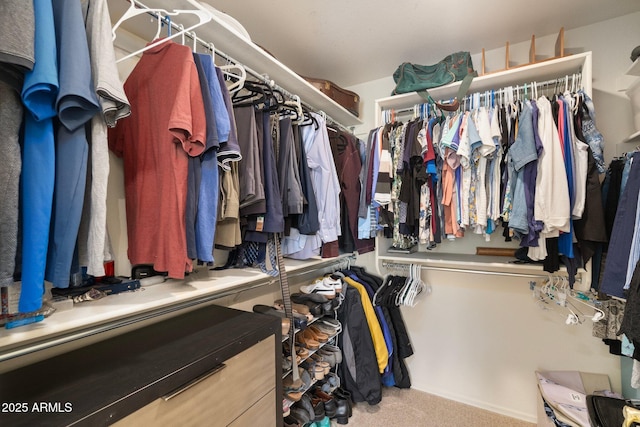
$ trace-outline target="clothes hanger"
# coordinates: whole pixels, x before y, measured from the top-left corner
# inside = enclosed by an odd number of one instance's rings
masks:
[[[304,120],[298,125],[301,126],[309,126],[313,125],[316,132],[319,128],[319,124],[317,120],[310,112],[307,108],[303,106],[303,114]]]
[[[410,284],[412,280],[412,271],[410,267],[409,270],[404,282],[395,296],[394,303],[397,307],[402,305],[402,300],[404,293],[406,289]]]
[[[558,298],[557,300],[557,304],[562,307],[566,308],[569,312],[565,321],[566,325],[578,324],[582,323],[581,317],[572,309],[572,305],[568,303],[567,298],[567,293],[563,285],[556,294]],[[575,310],[584,316],[584,314],[577,309]]]
[[[285,101],[284,105],[287,106],[295,108],[295,110],[297,117],[295,120],[298,124],[304,120],[304,114],[302,108],[301,100],[299,96],[298,95],[294,95],[293,100],[291,100]]]
[[[115,40],[117,36],[116,31],[123,22],[136,16],[143,14],[149,13],[153,13],[157,14],[162,13],[168,16],[169,12],[167,10],[163,9],[137,8],[134,0],[130,0],[130,6],[120,18],[112,27],[112,41],[116,41]]]
[[[193,5],[195,9],[181,10],[175,10],[172,12],[168,12],[164,11],[167,16],[176,16],[182,14],[190,14],[198,16],[198,22],[193,25],[167,37],[160,39],[149,44],[143,48],[124,56],[115,62],[118,63],[140,54],[159,45],[171,40],[204,24],[212,20],[212,16],[210,12],[205,9],[195,0],[186,0],[189,4]],[[145,12],[151,9],[143,9]]]
[[[233,94],[232,99],[234,106],[251,106],[266,103],[267,101],[272,95],[268,93],[270,91],[270,87],[266,86],[255,81],[246,81],[243,87],[243,92],[237,91]]]
[[[277,112],[281,105],[284,104],[285,100],[284,94],[278,89],[268,83],[260,81],[245,81],[243,88],[244,92],[242,95],[240,91],[235,92],[232,97],[232,99],[234,106],[254,106],[270,112]]]
[[[304,120],[304,114],[302,110],[302,107],[299,96],[295,95],[294,99],[285,101],[284,103],[280,105],[280,109],[279,112],[284,115],[290,115],[293,113],[292,121],[297,124],[303,120]]]
[[[594,322],[604,319],[605,315],[604,311],[598,308],[593,304],[587,302],[581,298],[575,296],[576,294],[584,296],[587,300],[591,300],[583,294],[573,291],[568,294],[568,296],[573,299],[573,300],[585,305],[594,310],[594,313],[591,319]]]
[[[377,289],[372,298],[372,304],[373,306],[377,306],[381,305],[381,301],[380,300],[386,289],[391,281],[392,276],[388,275],[383,281],[383,284]]]
[[[184,45],[185,45],[185,33],[183,32],[184,28],[183,24],[179,23],[181,24],[178,24],[178,27],[181,33],[181,44]]]
[[[431,293],[431,286],[425,283],[422,279],[420,274],[421,268],[418,264],[413,264],[412,266],[414,269],[414,281],[413,285],[409,289],[408,293],[404,299],[405,305],[413,307],[417,304],[416,297],[426,291],[427,295]]]
[[[194,30],[191,34],[190,32],[189,34],[192,38],[193,44],[192,49],[193,53],[197,53],[197,36]]]
[[[228,91],[232,94],[237,92],[243,88],[246,80],[247,75],[246,70],[244,66],[240,64],[234,64],[229,61],[224,65],[218,67],[223,73],[227,77],[226,81],[231,82],[227,86]]]
[[[163,18],[162,12],[158,11],[156,15],[157,26],[157,30],[155,36],[154,35],[154,40],[160,37],[161,32],[162,28]]]
[[[538,289],[535,282],[530,282],[530,288],[532,289],[534,300],[541,309],[548,310],[555,312],[564,319],[566,325],[573,325],[582,324],[582,321],[580,317],[567,303],[566,298],[567,294],[562,292],[560,287],[558,285],[562,279],[559,277],[550,275],[545,281],[543,285]],[[563,307],[568,313],[561,313],[553,309],[554,306]],[[579,310],[575,310],[582,314]]]

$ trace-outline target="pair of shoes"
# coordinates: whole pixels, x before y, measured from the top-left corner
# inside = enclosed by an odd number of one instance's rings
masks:
[[[283,418],[283,426],[286,427],[301,427],[303,426],[298,419],[290,415],[288,415]]]
[[[331,396],[335,390],[339,388],[340,384],[340,379],[334,372],[329,372],[322,381],[316,382],[316,386],[317,390],[321,391]]]
[[[321,331],[318,327],[314,325],[310,325],[304,332],[303,330],[303,333],[313,338],[322,343],[326,343],[329,339],[330,335]]]
[[[305,348],[309,350],[316,350],[320,347],[320,343],[314,338],[308,334],[303,333],[307,330],[300,332],[295,335],[295,339],[296,343]]]
[[[320,399],[314,396],[310,396],[310,400],[315,413],[314,422],[312,425],[325,419],[326,417],[324,402]]]
[[[303,347],[297,346],[293,346],[295,347],[296,357],[297,364],[300,364],[302,360],[303,360],[309,357],[309,350]],[[291,355],[291,347],[289,343],[290,342],[286,342],[284,343],[283,344],[283,350],[284,354],[289,355]]]
[[[279,317],[282,319],[287,319],[286,315],[284,311],[278,310],[274,307],[261,304],[253,305],[253,311],[256,313],[265,314],[274,316]],[[306,316],[294,313],[294,328],[302,330],[306,328],[308,323]],[[284,325],[283,328],[284,331]]]
[[[294,425],[305,426],[313,420],[309,416],[308,412],[304,409],[299,407],[292,407],[290,411],[289,419],[296,423]]]
[[[335,358],[336,362],[336,364],[340,364],[342,361],[342,352],[340,348],[336,346],[330,344],[326,344],[328,345],[323,346],[322,350],[327,353],[332,353]]]
[[[294,401],[299,401],[302,397],[306,390],[308,390],[312,383],[312,379],[309,373],[304,368],[298,367],[299,376],[299,380],[294,380],[292,374],[287,375],[283,381],[283,389],[288,398]]]
[[[333,327],[337,329],[341,329],[342,327],[341,323],[337,319],[328,317],[324,317],[319,321],[331,327]]]
[[[347,424],[349,419],[352,415],[353,402],[351,398],[351,394],[349,391],[345,390],[338,386],[333,393],[334,398],[338,401],[338,410],[336,416],[338,424]],[[346,413],[346,421],[343,414]]]
[[[326,281],[323,279],[319,279],[308,285],[304,285],[300,287],[300,292],[307,294],[311,294],[313,293],[323,295],[329,299],[334,299],[336,295],[335,287],[330,281]]]
[[[311,401],[311,397],[306,393],[302,395],[301,399],[294,404],[291,409],[292,414],[296,414],[298,419],[298,417],[309,420],[305,422],[311,422],[315,421],[316,417],[316,410],[313,406]],[[304,416],[303,414],[300,410],[304,411]],[[324,412],[324,408],[322,408],[322,412]],[[324,418],[324,413],[322,415]]]
[[[292,360],[290,356],[288,356],[282,358],[282,370],[283,372],[287,372],[292,369]]]
[[[327,354],[326,352],[322,352],[322,349],[320,349],[314,353],[311,357],[315,360],[321,362],[327,363],[330,367],[331,368],[335,366],[336,365],[336,361],[335,356],[331,353]]]
[[[337,410],[337,403],[335,399],[330,395],[326,393],[319,389],[315,389],[314,394],[315,397],[321,400],[324,404],[325,411],[325,415],[330,418],[335,418]]]
[[[336,352],[324,349],[324,347],[319,349],[311,356],[314,360],[319,361],[326,362],[331,368],[335,367],[338,363],[338,357]],[[340,360],[341,362],[341,355]]]
[[[347,401],[342,399],[337,399],[337,407],[336,414],[335,418],[337,423],[343,425],[348,424],[348,420],[350,416],[351,409]]]
[[[314,322],[313,327],[319,331],[323,333],[328,335],[330,339],[333,337],[337,334],[341,332],[342,328],[340,327],[336,328],[335,326],[322,322],[322,320],[321,320]]]
[[[323,304],[329,301],[323,296],[321,297],[325,298],[325,302],[321,303],[312,301],[303,297],[301,298],[296,296],[295,300],[292,295],[293,306],[294,308],[298,306],[306,306],[310,314],[311,314],[315,317],[320,317],[324,315],[323,308]],[[300,309],[304,311],[304,308]]]
[[[305,304],[292,302],[292,310],[296,313],[298,313],[305,316],[309,322],[313,320],[313,318],[317,316],[317,314],[311,312],[311,310],[309,306]],[[274,306],[279,310],[284,311],[284,303],[280,298],[279,300],[274,301]]]
[[[323,371],[323,380],[325,375],[329,374],[330,372],[331,367],[329,363],[325,361],[316,359],[312,356],[311,358],[317,366],[321,368]]]
[[[341,277],[333,274],[328,276],[327,276],[322,280],[326,280],[329,284],[333,285],[335,290],[337,293],[341,293],[343,288],[343,283]]]
[[[298,303],[304,303],[304,301],[311,301],[317,303],[326,303],[329,299],[324,295],[316,293],[304,293],[300,292],[302,293],[297,293],[291,294],[291,301]]]
[[[315,380],[320,381],[325,378],[326,371],[325,367],[310,357],[300,364],[300,366],[307,370],[310,374]]]

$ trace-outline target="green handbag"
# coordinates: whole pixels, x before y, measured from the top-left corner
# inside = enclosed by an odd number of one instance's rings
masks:
[[[473,77],[477,75],[473,68],[471,57],[469,52],[456,52],[446,57],[441,61],[436,64],[425,66],[408,63],[401,64],[396,70],[393,75],[396,87],[392,93],[393,95],[411,92],[416,92],[427,101],[434,104],[441,109],[449,111],[456,111],[459,107],[459,100],[465,96],[471,84]],[[440,104],[435,102],[428,93],[427,89],[433,88],[445,85],[462,79],[457,98],[452,103],[446,104]]]
[[[472,60],[469,52],[457,52],[447,56],[441,61],[433,65],[419,65],[406,62],[400,65],[395,71],[393,75],[396,86],[391,95],[424,90],[445,85],[462,79],[469,74],[474,73]]]

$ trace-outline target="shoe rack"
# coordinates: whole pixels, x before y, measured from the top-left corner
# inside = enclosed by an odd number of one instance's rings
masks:
[[[282,376],[283,386],[283,416],[290,418],[305,412],[301,403],[295,404],[304,399],[311,400],[304,394],[316,387],[320,390],[320,394],[326,398],[330,398],[340,385],[340,379],[336,373],[338,364],[342,361],[341,351],[337,346],[337,339],[342,330],[342,326],[338,320],[336,313],[343,299],[341,291],[335,292],[335,297],[330,299],[326,303],[315,302],[310,299],[304,305],[302,301],[315,292],[306,293],[302,292],[292,295],[292,300],[301,302],[294,303],[294,310],[306,311],[304,307],[310,308],[306,328],[302,330],[295,328],[294,349],[292,353],[288,335],[283,338],[283,372]],[[297,388],[292,378],[291,361],[287,359],[293,354],[297,355],[298,365],[301,373],[300,378],[303,384]],[[332,351],[324,351],[328,346],[341,352],[339,356],[331,355]],[[306,287],[308,291],[314,288],[312,284]],[[307,408],[310,412],[309,403],[305,403]],[[323,313],[318,313],[320,306]],[[315,422],[312,417],[309,422]],[[319,401],[315,396],[314,401]]]

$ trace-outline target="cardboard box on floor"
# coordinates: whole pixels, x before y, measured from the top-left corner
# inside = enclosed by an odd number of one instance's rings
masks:
[[[537,401],[537,427],[555,427],[554,422],[546,415],[539,378],[541,376],[557,384],[565,387],[585,396],[598,391],[611,390],[611,386],[608,376],[604,374],[590,373],[575,371],[536,371],[536,377],[538,386]],[[559,414],[559,411],[554,411],[559,420],[571,425],[580,425],[575,422]],[[583,397],[576,394],[575,399],[580,399]]]

